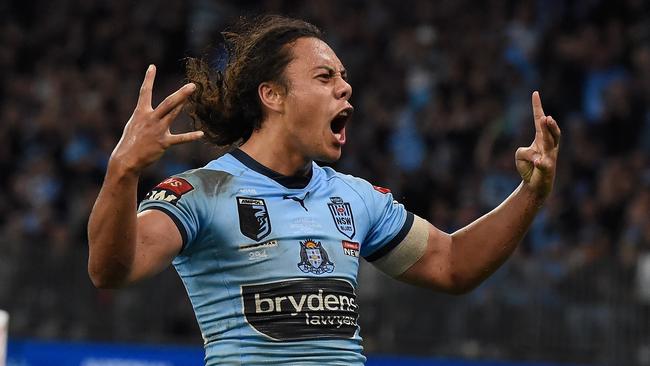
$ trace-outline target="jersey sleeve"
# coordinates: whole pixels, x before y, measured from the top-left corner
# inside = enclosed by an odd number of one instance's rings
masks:
[[[373,186],[366,182],[367,186],[363,194],[370,218],[369,230],[361,248],[361,254],[367,261],[372,262],[376,261],[385,256],[395,248],[405,238],[412,226],[414,218],[413,214],[407,211],[403,205],[395,200],[389,190],[384,188]]]
[[[144,199],[139,205],[138,212],[142,212],[148,210],[158,210],[168,215],[176,225],[182,237],[182,253],[195,240],[200,227],[201,203],[197,186],[197,182],[192,182],[192,176],[180,175],[178,176],[173,176],[161,182],[148,192]]]

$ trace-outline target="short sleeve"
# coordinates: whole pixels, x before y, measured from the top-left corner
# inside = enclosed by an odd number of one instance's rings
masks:
[[[193,242],[196,237],[199,230],[199,222],[198,193],[190,177],[173,176],[161,182],[148,192],[144,199],[139,205],[138,212],[142,212],[148,210],[158,210],[168,215],[176,225],[182,237],[182,248],[181,252],[183,252],[189,244]]]
[[[383,257],[394,249],[406,236],[411,228],[414,218],[413,214],[407,211],[403,205],[395,200],[389,190],[381,187],[373,186],[366,182],[367,186],[364,193],[362,194],[370,215],[370,222],[369,231],[365,239],[361,249],[361,254],[368,262],[373,262]]]

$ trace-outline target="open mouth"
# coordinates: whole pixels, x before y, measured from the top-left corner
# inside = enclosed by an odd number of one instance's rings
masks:
[[[345,126],[347,122],[351,120],[352,115],[354,111],[354,108],[350,106],[350,107],[346,108],[341,111],[332,119],[331,124],[331,128],[332,132],[336,135],[341,135]],[[336,137],[340,139],[340,136]]]

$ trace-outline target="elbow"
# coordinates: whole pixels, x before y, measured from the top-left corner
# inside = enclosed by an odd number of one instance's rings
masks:
[[[480,285],[481,281],[476,280],[463,275],[458,273],[452,273],[449,277],[448,285],[444,289],[445,293],[456,296],[464,295],[470,292]]]
[[[116,289],[120,287],[114,283],[97,276],[90,276],[91,281],[96,289]]]
[[[477,286],[467,285],[453,285],[445,290],[445,294],[446,293],[450,295],[459,296],[467,294],[473,290]]]
[[[109,278],[98,273],[89,271],[89,276],[92,283],[96,288],[101,289],[116,289],[122,287],[115,281],[113,281]]]
[[[440,274],[428,276],[424,278],[414,279],[406,279],[406,281],[415,285],[432,290],[437,292],[441,292],[446,294],[458,296],[466,294],[470,292],[480,284],[480,282],[473,281],[466,276],[456,273],[448,272],[441,276]]]
[[[119,281],[112,280],[109,278],[101,276],[91,274],[90,277],[91,281],[96,288],[99,289],[118,289],[124,287],[123,283]]]
[[[123,276],[116,276],[108,271],[100,268],[96,265],[89,263],[88,268],[88,274],[91,281],[94,286],[99,289],[117,289],[125,286],[125,281]]]

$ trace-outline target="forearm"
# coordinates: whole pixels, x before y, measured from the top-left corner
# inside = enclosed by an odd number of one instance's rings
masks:
[[[122,285],[130,273],[135,251],[136,232],[136,215],[138,175],[128,170],[118,161],[111,159],[103,185],[90,215],[88,226],[89,252],[88,272],[93,282],[97,287],[116,287]]]
[[[493,210],[451,235],[452,241],[450,252],[451,267],[455,278],[463,288],[474,288],[501,266],[515,249],[524,236],[544,200],[522,183],[506,200]]]

